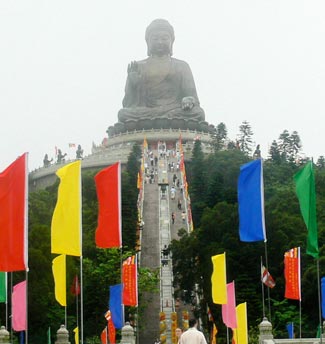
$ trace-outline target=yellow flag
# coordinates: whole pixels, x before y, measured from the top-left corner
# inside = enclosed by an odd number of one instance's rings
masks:
[[[236,344],[248,344],[247,323],[247,312],[246,303],[247,302],[239,304],[236,308],[237,322],[237,328],[234,332],[234,336],[236,340]]]
[[[81,256],[81,162],[79,159],[78,161],[68,164],[58,170],[56,173],[60,179],[60,183],[58,193],[57,203],[53,214],[51,228],[51,253],[65,254],[75,256]]]
[[[53,259],[52,264],[52,270],[54,278],[55,286],[55,297],[58,302],[61,306],[66,306],[66,256],[64,255],[60,255]]]
[[[75,334],[75,344],[79,344],[79,330],[77,326],[73,331]]]
[[[225,253],[217,255],[211,257],[213,265],[213,272],[211,277],[212,287],[212,298],[214,303],[219,304],[227,304],[227,297],[226,274],[226,266]]]

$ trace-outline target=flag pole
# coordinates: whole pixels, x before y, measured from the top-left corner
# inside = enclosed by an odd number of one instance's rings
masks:
[[[11,306],[11,310],[10,321],[11,325],[10,332],[10,338],[13,338],[13,333],[12,322],[13,324],[12,317],[12,301],[13,285],[13,272],[10,272],[10,292]]]
[[[25,270],[26,282],[26,322],[25,339],[25,344],[28,344],[28,267],[26,271]]]
[[[82,344],[83,344],[84,335],[83,324],[83,257],[81,254],[80,259],[80,304],[81,302],[80,309],[80,329],[81,337],[80,335],[81,343]]]
[[[321,300],[320,283],[320,275],[319,262],[319,258],[316,259],[317,265],[317,275],[318,295],[318,299],[319,313],[319,317],[320,335],[320,343],[322,344],[322,332],[323,334],[322,327],[322,323],[321,318],[322,320],[321,313]]]
[[[271,309],[270,296],[270,292],[269,288],[270,290],[269,286],[267,289],[268,297],[268,303],[269,317],[269,321],[272,322],[271,313]],[[266,267],[269,272],[268,261],[268,256],[267,247],[267,243],[266,236],[264,241],[265,251],[265,257]]]
[[[265,303],[264,288],[263,280],[262,269],[263,264],[262,260],[262,256],[260,257],[261,261],[261,280],[262,296],[262,304],[263,316],[263,320],[265,317]]]
[[[5,272],[5,294],[6,300],[5,304],[6,312],[6,330],[8,330],[8,272]]]

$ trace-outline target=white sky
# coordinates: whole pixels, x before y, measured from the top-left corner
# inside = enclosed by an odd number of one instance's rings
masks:
[[[44,154],[54,157],[55,146],[68,153],[71,158],[75,158],[75,149],[68,149],[68,143],[81,144],[87,155],[91,152],[92,142],[100,143],[105,136],[107,127],[117,122],[117,113],[121,106],[126,78],[126,68],[130,61],[146,58],[145,29],[154,18],[166,18],[175,29],[174,57],[184,60],[191,66],[201,104],[206,113],[206,121],[216,125],[222,121],[226,124],[230,138],[235,139],[243,120],[249,121],[254,132],[254,141],[261,144],[262,154],[266,158],[269,144],[285,129],[292,131],[297,130],[302,140],[303,152],[317,160],[319,155],[325,155],[323,134],[325,129],[325,0],[205,0],[201,1],[179,0],[1,0],[0,11],[0,171],[25,151],[29,152],[29,170],[41,166]]]

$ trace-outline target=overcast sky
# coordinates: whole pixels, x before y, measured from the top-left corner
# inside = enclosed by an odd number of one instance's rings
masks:
[[[117,122],[117,113],[121,106],[126,78],[126,68],[130,61],[146,58],[145,29],[153,19],[164,18],[170,21],[175,30],[174,57],[187,61],[193,72],[199,98],[208,122],[216,125],[222,121],[227,125],[230,139],[235,139],[240,125],[245,119],[252,125],[254,142],[261,144],[262,154],[266,158],[269,146],[284,129],[299,131],[304,153],[317,159],[319,155],[325,155],[324,139],[325,123],[325,0],[213,0],[193,1],[173,0],[87,0],[0,0],[0,171],[25,151],[29,151],[29,169],[33,170],[41,165],[45,153],[54,158],[55,145],[71,157],[75,158],[75,149],[69,149],[68,143],[81,144],[86,154],[90,154],[92,142],[99,144],[106,135],[107,127]]]

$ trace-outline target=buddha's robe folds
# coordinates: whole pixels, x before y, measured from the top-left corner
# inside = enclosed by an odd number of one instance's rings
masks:
[[[185,62],[171,57],[163,58],[154,58],[150,57],[137,63],[138,67],[138,83],[132,82],[129,75],[126,83],[125,92],[125,96],[123,100],[123,108],[119,111],[118,116],[119,122],[125,123],[130,120],[166,118],[170,119],[175,118],[179,118],[187,120],[192,119],[199,121],[204,121],[205,117],[203,109],[199,106],[199,102],[193,77],[189,65]],[[192,109],[186,110],[182,110],[182,99],[185,97],[194,97],[194,105]]]

